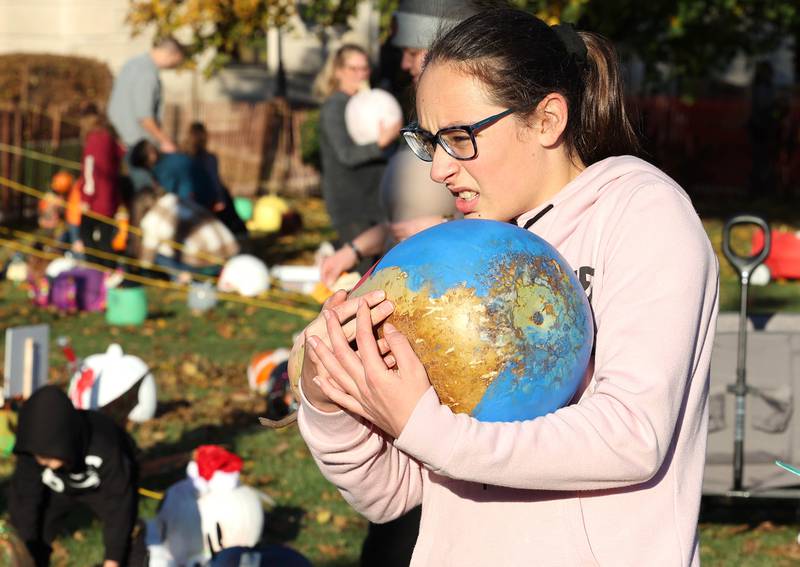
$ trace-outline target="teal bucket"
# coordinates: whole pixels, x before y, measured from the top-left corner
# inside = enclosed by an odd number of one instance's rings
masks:
[[[144,287],[139,286],[137,287],[121,287],[109,289],[107,297],[106,318],[107,323],[111,325],[141,325],[147,317],[147,297]]]
[[[245,222],[246,222],[252,219],[254,207],[252,200],[245,197],[237,197],[233,199],[234,208],[238,216]]]

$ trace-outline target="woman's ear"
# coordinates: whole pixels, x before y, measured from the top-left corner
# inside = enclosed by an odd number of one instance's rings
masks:
[[[536,118],[534,126],[542,145],[546,147],[553,147],[559,142],[567,124],[569,111],[567,102],[563,95],[556,93],[552,93],[548,95],[537,105]]]

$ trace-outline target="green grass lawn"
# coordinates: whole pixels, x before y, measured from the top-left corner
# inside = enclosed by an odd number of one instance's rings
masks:
[[[265,401],[248,391],[245,369],[250,357],[257,352],[290,345],[292,335],[304,326],[304,320],[294,315],[232,303],[223,303],[206,315],[195,317],[187,310],[183,293],[153,289],[148,291],[150,318],[140,327],[109,327],[101,314],[66,315],[30,307],[24,290],[5,281],[0,284],[0,318],[3,327],[47,322],[51,327],[50,381],[66,385],[65,362],[54,340],[61,335],[70,337],[79,356],[103,351],[112,340],[121,343],[126,352],[138,355],[150,363],[159,387],[160,414],[150,423],[128,426],[142,450],[141,460],[148,468],[141,485],[152,490],[163,490],[182,476],[188,452],[201,443],[222,443],[245,458],[244,481],[274,497],[278,507],[268,512],[267,539],[284,542],[298,549],[321,567],[356,565],[366,524],[320,475],[295,427],[277,431],[260,428],[256,418],[264,412]],[[703,564],[756,566],[793,565],[800,563],[800,547],[794,541],[800,526],[762,522],[715,522],[701,524],[701,549]],[[76,515],[57,544],[53,565],[86,566],[102,560],[99,525],[86,515]],[[322,238],[330,236],[317,202],[304,211],[307,230],[304,236],[262,241],[260,250],[270,263],[307,258]],[[800,286],[795,283],[781,283],[753,289],[751,303],[753,312],[775,310],[800,311]],[[722,261],[722,306],[732,310],[738,309],[738,285],[732,271]],[[13,467],[13,458],[0,459],[0,483],[3,488]],[[708,220],[706,227],[717,249],[721,222]],[[157,501],[142,499],[140,516],[152,517]],[[167,461],[163,457],[182,454],[185,460]],[[1,499],[0,512],[5,513],[5,500]]]

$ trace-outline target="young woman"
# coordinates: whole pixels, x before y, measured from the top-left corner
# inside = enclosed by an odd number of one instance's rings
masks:
[[[374,143],[359,145],[355,143],[348,133],[345,121],[345,109],[350,97],[356,94],[368,80],[370,72],[369,60],[363,48],[353,44],[345,44],[333,53],[315,82],[314,91],[319,98],[324,99],[320,112],[320,150],[322,162],[322,192],[332,224],[342,244],[349,242],[370,227],[383,221],[383,214],[379,205],[378,188],[388,157],[387,150],[398,137],[400,124],[382,124],[378,140]],[[371,263],[369,259],[360,258],[359,271],[365,271]]]
[[[385,338],[376,344],[372,328],[393,309],[380,290],[356,301],[337,294],[305,332],[300,429],[321,469],[356,509],[373,521],[385,521],[422,502],[422,524],[411,565],[615,565],[699,565],[697,526],[706,439],[708,376],[717,309],[718,267],[715,255],[686,193],[664,173],[636,157],[637,140],[626,117],[616,57],[610,45],[598,36],[564,27],[552,28],[525,12],[496,9],[463,22],[433,44],[417,89],[418,122],[403,134],[419,158],[432,161],[432,179],[447,185],[464,217],[512,221],[551,242],[578,273],[590,300],[596,324],[595,351],[575,403],[535,420],[509,423],[483,423],[441,405],[406,337],[387,324]],[[347,343],[355,336],[358,353]]]

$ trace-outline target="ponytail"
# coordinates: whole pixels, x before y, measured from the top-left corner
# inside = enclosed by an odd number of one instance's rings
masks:
[[[608,40],[599,35],[587,32],[578,32],[587,49],[587,64],[584,72],[583,93],[580,108],[580,129],[574,135],[574,150],[584,163],[588,165],[614,155],[635,155],[640,153],[640,145],[634,129],[629,119],[625,104],[622,79],[615,50]]]

